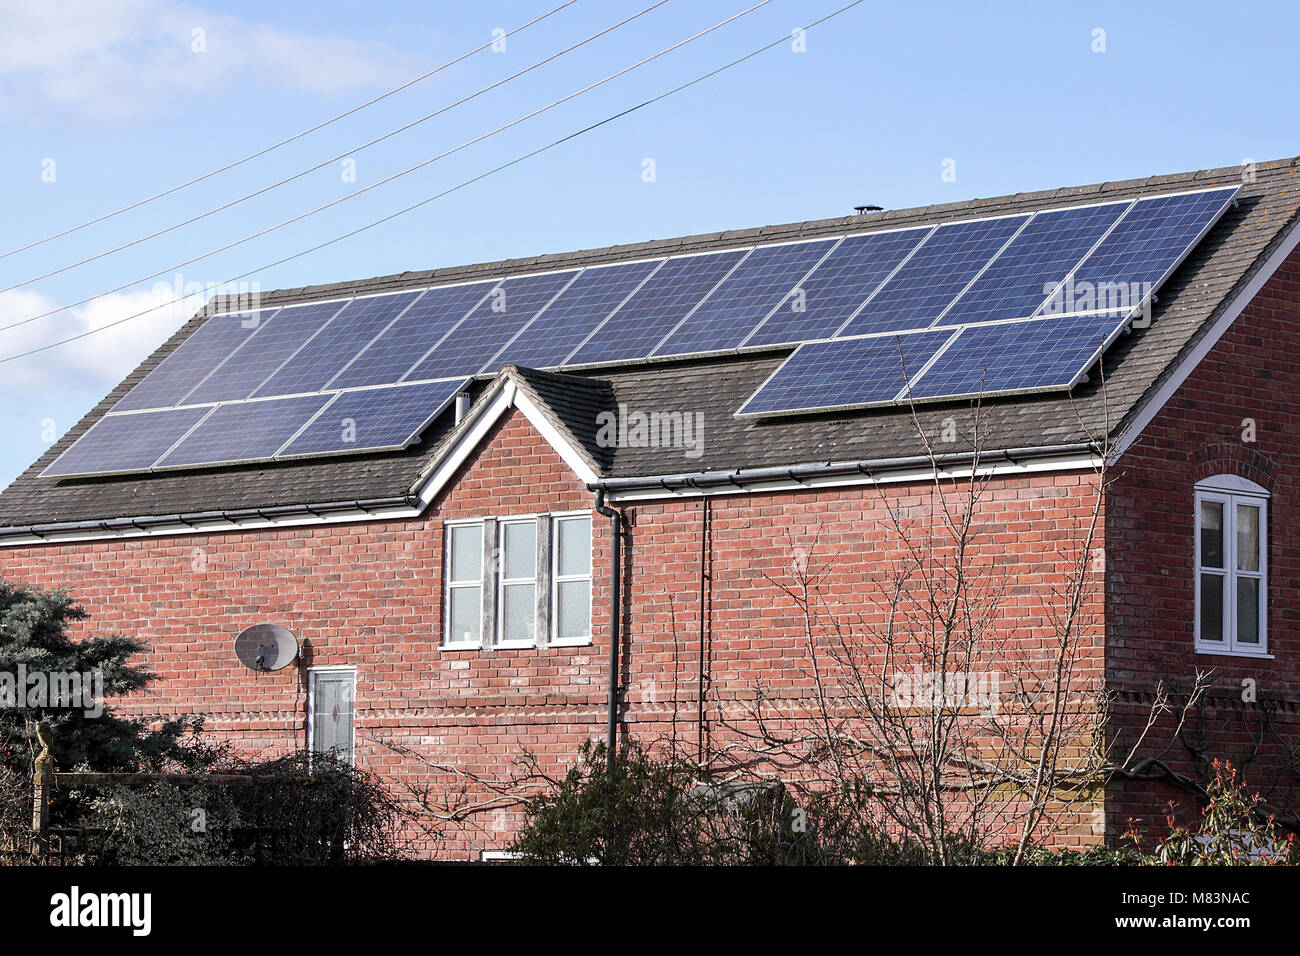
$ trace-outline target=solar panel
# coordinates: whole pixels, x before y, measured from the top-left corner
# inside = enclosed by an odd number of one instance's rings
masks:
[[[910,396],[916,399],[947,398],[1073,388],[1125,323],[1126,313],[1046,318],[962,328],[949,346],[910,388]]]
[[[407,373],[406,380],[436,379],[485,371],[492,358],[579,274],[577,270],[507,278],[484,299],[427,355]]]
[[[109,414],[99,420],[41,473],[45,477],[63,477],[126,472],[147,470],[155,461],[211,411],[211,407],[190,407],[128,414]]]
[[[1040,314],[1121,308],[1133,311],[1146,303],[1154,292],[1220,217],[1234,199],[1240,186],[1141,199],[1075,271],[1067,284],[1052,300],[1045,302]]]
[[[414,442],[433,419],[443,411],[470,380],[463,378],[449,381],[390,386],[342,393],[332,402],[277,454],[279,458],[309,456],[405,448]]]
[[[950,328],[897,335],[886,335],[862,339],[836,340],[801,345],[749,399],[735,415],[739,417],[860,407],[892,402],[913,375],[955,334]]]
[[[252,393],[255,398],[320,391],[369,343],[382,332],[406,309],[421,297],[423,291],[415,291],[353,299],[322,331],[309,341],[285,364]]]
[[[659,356],[698,353],[737,348],[767,315],[784,301],[797,294],[801,280],[825,257],[838,240],[819,240],[810,242],[759,247],[746,257],[658,347],[653,354]]]
[[[749,346],[775,345],[831,337],[860,308],[862,304],[934,227],[850,236],[844,239],[801,285],[804,296],[792,295],[785,299],[742,345]]]
[[[248,340],[225,362],[181,400],[179,404],[202,404],[247,398],[287,360],[291,358],[311,337],[322,330],[346,303],[339,301],[284,307],[275,317],[275,321],[254,338]]]
[[[245,342],[273,320],[276,310],[262,310],[218,314],[210,317],[186,339],[157,367],[114,406],[114,411],[140,410],[174,405]]]
[[[1053,290],[1117,221],[1131,203],[1122,202],[1037,213],[943,315],[937,324],[950,325],[1026,317],[1033,314]]]
[[[326,385],[330,388],[346,388],[396,383],[418,359],[431,349],[473,309],[498,283],[494,280],[432,288],[367,346],[358,356]]]
[[[727,274],[747,254],[748,250],[732,250],[726,252],[689,256],[667,260],[631,297],[618,308],[565,363],[570,365],[642,359],[650,355],[659,343]]]
[[[803,343],[739,413],[759,416],[814,407],[857,407],[905,400],[904,368],[912,377],[912,397],[927,400],[1073,387],[1137,307],[1145,303],[1225,211],[1239,190],[1234,186],[968,221],[515,276],[365,297],[214,315],[202,324],[44,473],[53,476],[270,460],[292,441],[295,456],[402,447],[413,440],[469,376],[490,372],[506,363],[555,368]],[[340,415],[363,433],[343,438]]]
[[[332,396],[317,394],[220,405],[153,466],[157,469],[240,463],[269,459],[297,433],[309,419],[325,406]]]
[[[535,368],[560,366],[591,332],[661,264],[663,259],[588,268],[538,315],[529,326],[490,361],[489,368],[498,368],[508,363]]]
[[[838,333],[843,336],[928,327],[1011,237],[1028,219],[1027,215],[941,225],[922,243],[912,256]]]

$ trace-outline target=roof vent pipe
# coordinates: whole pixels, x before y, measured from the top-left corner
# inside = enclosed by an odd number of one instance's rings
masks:
[[[455,424],[459,425],[462,421],[467,413],[471,405],[470,395],[466,392],[458,393],[455,400]]]

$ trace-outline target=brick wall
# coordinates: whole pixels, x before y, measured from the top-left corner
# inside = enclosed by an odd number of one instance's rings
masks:
[[[597,515],[593,525],[593,645],[489,651],[442,649],[442,525],[447,519],[589,509],[594,499],[520,414],[508,415],[425,518],[284,530],[151,538],[0,550],[0,574],[15,580],[70,589],[91,612],[90,632],[135,634],[151,644],[145,661],[163,678],[151,694],[122,703],[125,712],[148,714],[205,713],[216,733],[249,750],[288,750],[306,742],[306,680],[297,667],[266,675],[245,670],[233,657],[230,641],[241,628],[262,621],[282,622],[298,635],[308,665],[353,664],[357,669],[357,761],[382,772],[397,787],[472,806],[492,801],[491,791],[464,783],[468,776],[503,778],[526,750],[552,771],[570,760],[583,740],[604,737],[606,687],[608,523]],[[701,569],[704,573],[705,740],[712,749],[734,744],[753,730],[749,717],[758,689],[771,701],[804,706],[815,691],[804,616],[788,591],[813,569],[820,616],[811,630],[815,645],[826,654],[838,628],[858,642],[866,667],[884,666],[874,637],[887,615],[889,581],[906,552],[889,532],[889,509],[900,515],[908,534],[920,539],[936,529],[934,489],[921,484],[644,503],[629,506],[624,583],[626,726],[646,740],[673,738],[693,752],[700,735]],[[1092,475],[1063,473],[1001,479],[985,490],[970,562],[998,602],[998,629],[973,665],[1004,673],[1003,685],[1051,672],[1050,609],[1097,494]],[[481,812],[454,826],[425,820],[440,835],[423,839],[425,853],[463,859],[504,844],[519,820],[516,808]],[[1094,683],[1102,674],[1100,603],[1091,602],[1078,644],[1078,680]],[[1081,843],[1098,838],[1096,806],[1073,807],[1062,840]]]
[[[1212,671],[1213,691],[1177,740],[1170,722],[1163,720],[1145,753],[1159,755],[1175,772],[1204,778],[1209,760],[1225,757],[1243,768],[1247,782],[1275,801],[1284,814],[1298,815],[1296,748],[1300,733],[1300,647],[1297,635],[1300,611],[1294,584],[1300,572],[1300,551],[1296,542],[1297,483],[1300,478],[1300,412],[1294,399],[1300,380],[1300,253],[1295,253],[1270,280],[1117,464],[1108,498],[1107,681],[1119,696],[1120,728],[1133,740],[1150,709],[1153,692],[1160,681],[1184,695],[1199,671]],[[1221,472],[1248,478],[1270,490],[1268,626],[1269,661],[1194,652],[1194,483]],[[1167,800],[1183,820],[1196,817],[1196,800],[1185,787],[1146,782],[1117,784],[1108,798],[1108,829],[1113,839],[1134,820],[1160,822]],[[1243,701],[1244,680],[1256,682],[1258,700]]]

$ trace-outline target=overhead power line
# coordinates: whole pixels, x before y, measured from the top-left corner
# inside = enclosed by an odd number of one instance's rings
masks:
[[[389,215],[310,247],[227,279],[224,284],[231,285],[264,271],[298,259],[378,227],[512,167],[705,81],[790,40],[789,34],[782,36],[705,74],[562,137]],[[0,359],[2,364],[38,354],[124,324],[180,302],[184,298],[179,296],[168,301],[67,338]],[[853,1],[811,22],[801,29],[807,31],[834,18],[866,1]]]
[[[491,46],[500,40],[518,33],[550,17],[579,1],[567,0],[555,8],[433,69],[346,111],[302,131],[204,174],[110,212],[0,254],[3,259],[87,228],[143,206],[242,165],[307,136],[380,102],[421,82],[461,62]]]
[[[772,0],[761,0],[754,5],[691,36],[529,113],[403,170],[302,213],[168,267],[65,305],[0,327],[0,331],[13,329],[87,303],[103,296],[113,294],[203,260],[305,219],[385,185],[520,124],[636,69],[716,30],[768,4]]]
[[[547,64],[623,26],[665,4],[670,0],[658,0],[649,6],[527,67],[400,127],[262,188],[176,223],[94,255],[0,289],[0,294],[64,273],[174,231],[236,206],[324,168],[424,123]]]

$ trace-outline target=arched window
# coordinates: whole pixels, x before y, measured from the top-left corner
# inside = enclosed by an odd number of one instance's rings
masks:
[[[1261,656],[1267,656],[1267,511],[1269,494],[1262,486],[1238,476],[1222,474],[1202,480],[1195,485],[1196,520],[1195,525],[1195,644],[1197,652]]]

